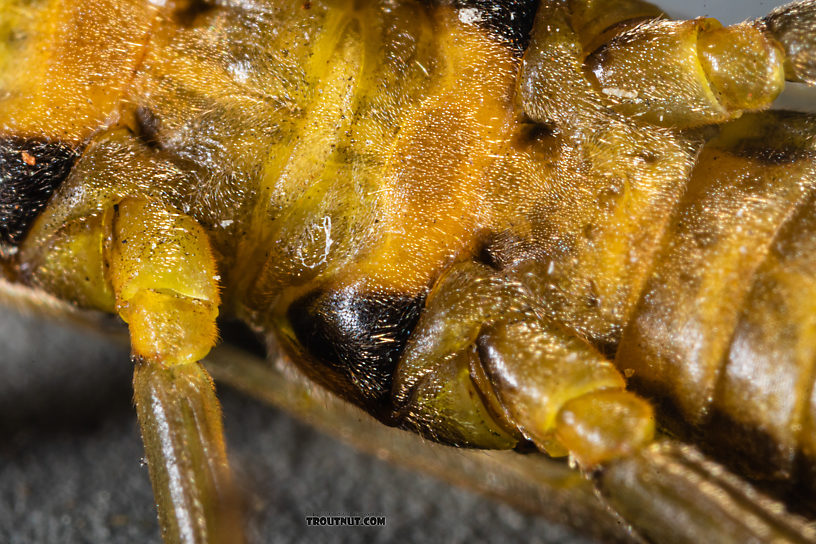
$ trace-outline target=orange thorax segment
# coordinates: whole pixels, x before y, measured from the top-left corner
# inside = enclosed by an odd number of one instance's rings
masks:
[[[475,244],[478,232],[489,223],[491,214],[488,204],[492,181],[487,171],[507,142],[513,123],[510,96],[517,67],[507,47],[492,41],[483,34],[456,21],[446,20],[438,43],[448,64],[434,91],[411,113],[400,135],[394,142],[386,164],[381,186],[382,196],[378,222],[380,235],[376,244],[355,263],[356,274],[349,281],[365,277],[369,290],[421,291],[444,264]]]
[[[57,140],[77,145],[96,129],[115,121],[120,101],[144,53],[159,10],[150,3],[140,0],[51,0],[34,7],[16,0],[1,0],[0,6],[3,16],[0,28],[0,134]]]

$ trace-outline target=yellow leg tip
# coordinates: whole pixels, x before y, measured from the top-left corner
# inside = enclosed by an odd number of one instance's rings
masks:
[[[140,291],[120,308],[120,315],[129,325],[133,355],[170,365],[195,362],[204,358],[215,344],[217,337],[217,329],[215,321],[218,311],[211,303],[152,291]]]
[[[653,441],[655,429],[655,423],[653,409],[649,403],[632,393],[622,390],[602,390],[586,394],[567,402],[559,413],[556,424],[556,434],[561,443],[568,449],[581,467],[589,469],[609,460],[630,455]]]

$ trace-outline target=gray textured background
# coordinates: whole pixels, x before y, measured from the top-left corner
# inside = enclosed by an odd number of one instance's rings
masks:
[[[680,17],[689,17],[708,16],[716,18],[725,24],[731,24],[748,19],[761,17],[777,7],[784,5],[789,2],[773,0],[660,0],[655,3],[668,11],[670,15]]]
[[[130,403],[130,366],[127,350],[95,333],[33,319],[5,310],[0,315],[4,356],[0,371],[0,413],[5,440],[0,446],[0,543],[119,543],[159,541],[147,469],[141,462],[142,450],[135,415]],[[287,415],[220,386],[230,454],[246,499],[252,542],[296,542],[308,539],[324,542],[412,542],[430,539],[448,542],[468,542],[501,539],[548,543],[579,542],[570,532],[487,499],[364,455],[295,421]],[[385,528],[312,528],[305,525],[304,516],[314,514],[379,514],[388,517]]]
[[[4,346],[0,375],[0,515],[0,542],[96,543],[159,542],[146,467],[140,463],[142,452],[130,397],[130,367],[126,353],[95,334],[48,326],[5,310],[0,315],[0,345]],[[223,387],[219,391],[224,406],[227,434],[233,460],[246,493],[252,537],[256,542],[293,542],[307,539],[330,542],[349,542],[364,539],[379,542],[437,540],[450,542],[512,540],[535,542],[581,542],[580,538],[566,530],[418,474],[388,465],[306,428],[280,412],[247,399]],[[722,2],[687,0],[673,3],[672,15],[712,15],[727,23],[761,15],[780,4],[770,1],[736,1]],[[388,516],[386,528],[352,529],[319,529],[305,527],[305,515],[327,513],[374,513]]]

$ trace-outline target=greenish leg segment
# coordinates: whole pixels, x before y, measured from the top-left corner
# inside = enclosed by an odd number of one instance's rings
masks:
[[[154,200],[128,196],[113,200],[98,214],[72,222],[45,236],[46,242],[26,255],[35,266],[31,281],[65,298],[85,301],[89,306],[115,312],[129,324],[133,358],[135,362],[134,396],[165,543],[239,543],[243,541],[242,519],[227,460],[220,409],[211,378],[199,362],[215,343],[219,298],[215,263],[206,232],[192,219]],[[66,266],[78,261],[82,266]]]
[[[198,362],[166,367],[137,359],[134,377],[134,395],[164,541],[170,543],[238,543],[243,541],[242,522],[238,498],[233,486],[224,443],[220,408],[210,376]]]
[[[127,198],[115,206],[110,254],[111,280],[119,314],[129,323],[135,364],[134,397],[165,543],[239,543],[243,541],[242,519],[229,468],[221,420],[221,412],[211,377],[197,361],[204,357],[216,340],[215,321],[219,303],[214,262],[206,233],[190,218],[149,201]]]

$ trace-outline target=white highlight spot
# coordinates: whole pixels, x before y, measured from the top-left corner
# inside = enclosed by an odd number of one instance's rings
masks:
[[[461,22],[465,24],[474,24],[482,21],[481,14],[477,8],[464,8],[459,10],[458,17]]]
[[[297,250],[297,255],[303,266],[310,268],[314,268],[319,265],[326,263],[332,246],[334,242],[331,235],[332,227],[331,216],[324,216],[320,223],[312,224],[307,231],[309,242],[306,247],[299,247]],[[323,251],[311,251],[311,246],[317,242],[322,235],[324,243]]]
[[[638,93],[635,91],[631,91],[618,88],[609,87],[601,89],[604,94],[618,98],[632,99],[636,99],[638,97]]]

